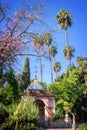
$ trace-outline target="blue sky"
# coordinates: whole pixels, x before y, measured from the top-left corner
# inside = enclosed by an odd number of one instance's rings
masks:
[[[45,20],[50,27],[52,27],[56,29],[56,33],[53,34],[53,39],[58,45],[58,55],[56,56],[56,60],[60,62],[61,62],[62,68],[60,73],[62,73],[66,71],[66,68],[68,64],[67,60],[64,58],[63,53],[63,49],[66,43],[65,42],[65,32],[59,28],[58,24],[57,23],[56,16],[60,9],[64,9],[70,11],[72,15],[72,20],[73,22],[72,27],[69,28],[68,31],[69,44],[73,47],[75,48],[74,58],[72,60],[73,63],[76,64],[76,58],[77,56],[81,56],[86,57],[87,55],[87,1],[85,0],[84,1],[80,0],[75,0],[71,1],[67,0],[44,0],[44,1],[46,4],[46,10],[48,14],[44,20]],[[7,2],[7,3],[11,2],[11,13],[15,10],[20,7],[20,4],[24,1],[24,2],[29,1],[27,2],[33,3],[34,0],[14,0],[15,1],[9,0],[1,0]],[[50,74],[50,70],[48,62],[44,62],[46,63],[43,63],[44,68],[43,73],[43,78],[44,82],[50,83],[51,81]],[[35,65],[31,65],[31,77],[32,79],[34,76],[34,66]],[[30,59],[31,64],[34,62],[36,65],[37,63],[38,62],[34,59],[32,59],[31,61]],[[37,74],[39,79],[40,79],[40,75],[39,70]],[[21,68],[23,68],[23,64],[22,62]],[[21,60],[20,60],[21,62],[23,61]],[[37,67],[39,67],[38,64]],[[54,76],[55,78],[55,73]]]

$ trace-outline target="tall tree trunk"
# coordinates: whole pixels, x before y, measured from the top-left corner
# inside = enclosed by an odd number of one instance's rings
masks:
[[[69,48],[68,37],[67,28],[65,31],[66,40],[66,44],[68,55],[69,68],[69,74],[70,72],[71,61],[69,57],[70,57],[69,54]]]
[[[70,73],[71,62],[71,58],[68,59],[69,63],[69,71]]]
[[[56,72],[56,79],[57,81],[58,72]]]
[[[43,82],[42,73],[42,61],[40,56],[40,70],[41,78],[41,82]]]
[[[73,113],[71,113],[73,119],[71,120],[73,120],[72,123],[72,130],[76,130],[76,126],[75,119],[75,114]]]
[[[53,84],[53,77],[52,66],[52,60],[50,55],[50,62],[51,74],[51,81]]]
[[[68,35],[67,30],[65,30],[65,34],[66,42],[66,46],[69,47],[68,39]]]
[[[18,121],[16,121],[15,130],[19,129],[18,128]]]

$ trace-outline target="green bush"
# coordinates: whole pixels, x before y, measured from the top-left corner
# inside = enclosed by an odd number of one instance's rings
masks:
[[[37,107],[35,103],[34,105],[34,99],[30,97],[26,97],[24,101],[20,101],[20,102],[16,104],[17,103],[12,104],[7,107],[2,109],[3,111],[0,111],[0,116],[1,116],[3,120],[0,120],[1,121],[0,124],[0,130],[15,130],[13,129],[17,130],[32,130],[36,129],[37,123],[37,121],[39,117],[38,115],[39,113],[38,107]],[[8,111],[6,111],[8,115],[6,116],[5,109]],[[5,118],[2,117],[4,117],[5,115]],[[2,106],[0,107],[2,108]],[[17,129],[16,128],[17,126]]]
[[[86,123],[83,123],[79,124],[78,128],[80,129],[78,130],[87,130],[87,124]]]

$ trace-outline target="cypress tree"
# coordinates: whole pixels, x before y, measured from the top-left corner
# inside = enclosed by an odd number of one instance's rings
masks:
[[[28,56],[25,60],[23,71],[21,76],[21,80],[20,87],[22,91],[27,90],[25,89],[29,86],[27,85],[30,85],[30,68],[29,63],[29,59]]]

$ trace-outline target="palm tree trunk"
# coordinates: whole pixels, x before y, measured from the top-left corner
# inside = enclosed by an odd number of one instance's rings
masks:
[[[56,72],[56,79],[57,81],[58,72]]]
[[[67,28],[65,31],[66,40],[66,44],[68,55],[69,68],[69,72],[70,72],[71,60],[69,58],[69,48],[68,37]]]
[[[65,32],[66,44],[67,48],[69,46],[68,39],[68,34],[66,29]]]
[[[39,57],[40,63],[40,71],[41,83],[43,81],[42,78],[42,61],[41,56],[39,51],[37,51]]]
[[[70,72],[71,63],[71,59],[67,60],[69,61],[69,70]]]
[[[51,74],[51,81],[53,84],[53,77],[52,66],[52,60],[50,56],[50,62]]]
[[[41,82],[43,82],[42,75],[42,61],[40,56],[40,70],[41,78]]]

